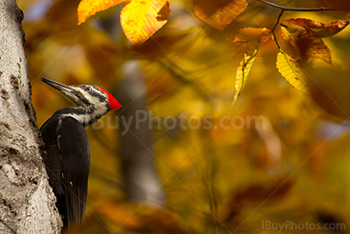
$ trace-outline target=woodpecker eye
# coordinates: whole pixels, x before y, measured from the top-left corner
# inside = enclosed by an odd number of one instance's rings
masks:
[[[92,90],[91,87],[87,86],[84,90],[88,92],[90,92]]]

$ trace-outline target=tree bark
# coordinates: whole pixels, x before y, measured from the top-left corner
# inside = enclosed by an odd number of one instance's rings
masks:
[[[0,0],[0,233],[59,233],[62,226],[62,222],[55,206],[55,198],[51,189],[48,183],[48,178],[41,157],[41,146],[43,145],[36,122],[36,115],[31,102],[31,89],[28,74],[28,67],[23,48],[24,42],[24,33],[20,25],[23,17],[23,13],[18,7],[15,0]]]

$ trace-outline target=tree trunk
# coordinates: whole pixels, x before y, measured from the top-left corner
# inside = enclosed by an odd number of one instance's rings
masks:
[[[155,159],[153,149],[152,130],[148,120],[146,122],[145,118],[149,118],[146,106],[145,82],[142,71],[137,61],[127,62],[123,67],[123,79],[115,93],[117,98],[124,107],[119,113],[121,150],[120,155],[121,155],[122,171],[125,191],[129,199],[136,201],[143,202],[155,206],[163,206],[166,200],[165,194],[154,163]],[[142,115],[138,118],[138,113]]]
[[[0,233],[59,233],[62,226],[62,222],[55,206],[55,198],[49,185],[48,180],[43,163],[41,159],[41,149],[42,143],[36,121],[36,115],[31,102],[31,89],[28,76],[28,68],[23,48],[24,40],[24,34],[20,24],[23,17],[23,13],[18,7],[15,0],[0,0]]]
[[[122,73],[123,79],[115,91],[115,96],[122,105],[122,109],[118,112],[119,120],[120,148],[121,164],[121,169],[122,173],[124,190],[127,197],[131,200],[145,203],[152,206],[160,207],[164,205],[166,201],[166,197],[154,162],[155,158],[154,153],[152,137],[153,133],[148,121],[142,120],[138,122],[137,115],[138,113],[142,114],[142,118],[149,118],[147,110],[147,103],[145,77],[138,61],[127,61],[122,68]],[[105,18],[101,22],[102,27],[116,43],[120,40],[120,35],[123,34],[119,19],[121,9],[120,10],[109,18]],[[125,122],[130,123],[130,125],[126,124]]]

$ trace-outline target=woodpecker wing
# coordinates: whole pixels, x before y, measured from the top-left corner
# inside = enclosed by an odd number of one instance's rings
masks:
[[[85,131],[83,125],[73,118],[69,117],[62,118],[62,127],[58,129],[58,144],[62,157],[61,163],[62,175],[62,180],[66,203],[67,216],[68,226],[75,223],[82,223],[85,211],[88,182],[88,178],[90,163],[90,155],[88,139]]]
[[[83,126],[78,121],[71,117],[64,117],[59,113],[56,112],[41,128],[41,130],[47,153],[46,159],[44,159],[47,171],[50,178],[50,183],[57,198],[57,206],[63,219],[65,226],[75,224],[82,223],[85,211],[88,181],[88,177],[90,164],[90,155],[88,139]]]

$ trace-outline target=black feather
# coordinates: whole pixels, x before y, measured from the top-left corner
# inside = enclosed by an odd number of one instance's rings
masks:
[[[90,155],[88,139],[83,125],[72,117],[62,117],[62,110],[55,113],[40,129],[45,145],[47,155],[44,159],[51,187],[52,187],[57,199],[56,205],[64,222],[64,226],[82,223],[85,211],[90,161]]]

